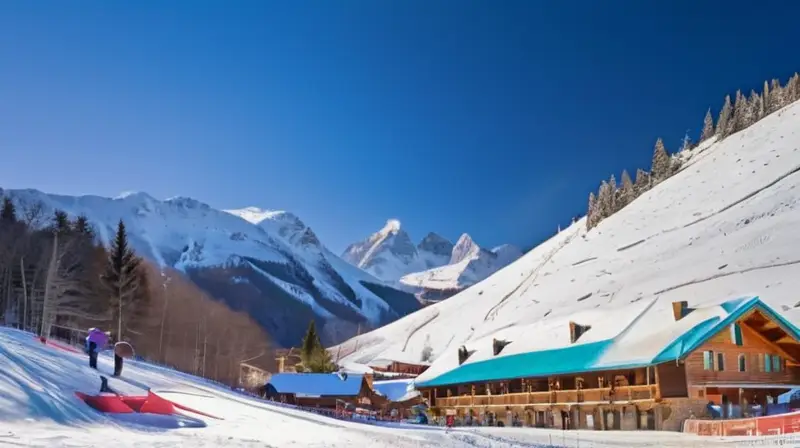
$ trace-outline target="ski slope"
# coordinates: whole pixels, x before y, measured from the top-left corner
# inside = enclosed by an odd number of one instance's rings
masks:
[[[87,356],[41,344],[32,334],[0,327],[0,446],[48,447],[52,446],[177,447],[397,447],[542,447],[547,445],[596,447],[643,446],[683,447],[698,446],[731,446],[732,440],[712,439],[678,433],[575,432],[514,428],[457,428],[448,432],[439,427],[386,423],[381,425],[339,420],[270,403],[234,392],[227,388],[196,377],[140,362],[126,361],[121,379],[110,378],[114,363],[109,356],[101,355],[98,362],[99,372],[89,368]],[[100,384],[99,373],[108,376],[111,387],[121,394],[142,395],[148,387],[161,396],[182,405],[224,418],[217,420],[191,414],[179,417],[138,414],[112,416],[95,411],[74,396],[75,391],[97,394]]]
[[[377,359],[420,360],[427,344],[433,352],[433,366],[419,380],[425,380],[451,369],[458,347],[465,345],[470,350],[491,350],[491,337],[512,333],[520,334],[503,354],[569,346],[568,321],[599,312],[618,322],[604,336],[598,326],[586,335],[610,337],[643,312],[643,304],[653,302],[657,312],[669,308],[672,301],[687,300],[690,306],[708,305],[743,296],[757,296],[797,325],[800,315],[800,199],[800,103],[795,103],[769,116],[754,125],[719,142],[708,141],[678,156],[685,162],[682,170],[587,232],[584,217],[494,275],[447,300],[421,310],[384,327],[348,341],[333,349],[344,365],[355,366]]]

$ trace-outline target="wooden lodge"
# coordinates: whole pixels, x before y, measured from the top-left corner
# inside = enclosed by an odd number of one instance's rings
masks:
[[[436,417],[455,412],[458,425],[488,424],[571,429],[622,430],[680,430],[685,419],[710,417],[714,409],[721,409],[721,417],[749,416],[764,412],[781,394],[800,386],[800,335],[797,328],[756,297],[725,302],[719,305],[690,310],[684,301],[657,309],[655,301],[629,319],[626,327],[606,330],[622,321],[624,313],[596,316],[590,324],[571,321],[564,325],[569,345],[537,351],[517,350],[504,355],[518,341],[506,339],[461,348],[442,362],[453,367],[437,375],[425,374],[416,383]],[[516,337],[534,338],[537,333],[522,331]],[[594,338],[589,337],[594,330],[600,331]]]

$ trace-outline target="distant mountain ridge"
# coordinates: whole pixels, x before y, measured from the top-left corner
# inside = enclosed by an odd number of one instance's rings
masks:
[[[450,293],[456,292],[484,279],[522,256],[522,251],[512,245],[503,245],[491,250],[481,248],[467,233],[463,234],[455,244],[435,233],[428,233],[416,246],[398,219],[389,219],[382,229],[363,240],[347,247],[340,258],[384,281],[423,295],[433,292],[435,297],[444,298]]]
[[[422,307],[413,295],[385,285],[382,281],[346,263],[324,246],[313,231],[290,212],[262,210],[254,207],[236,210],[218,210],[192,198],[176,197],[161,201],[143,192],[129,192],[112,199],[99,196],[69,196],[44,193],[37,190],[0,190],[0,195],[9,196],[20,211],[40,206],[42,219],[49,219],[58,208],[71,216],[85,215],[95,228],[100,239],[108,243],[120,218],[125,222],[131,244],[139,254],[161,266],[168,266],[182,271],[191,280],[214,297],[234,309],[248,312],[282,346],[292,346],[300,342],[310,320],[316,320],[324,343],[332,344],[354,335],[360,330],[379,327]]]

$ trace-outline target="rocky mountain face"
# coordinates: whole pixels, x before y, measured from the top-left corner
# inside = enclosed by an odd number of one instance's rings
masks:
[[[172,267],[184,273],[190,280],[233,309],[247,311],[280,346],[298,345],[311,319],[316,320],[324,344],[333,344],[368,329],[376,328],[420,308],[420,303],[413,295],[388,286],[373,276],[346,263],[326,248],[312,230],[296,216],[287,212],[261,210],[253,207],[239,210],[217,210],[199,201],[184,197],[158,200],[145,193],[129,193],[116,198],[93,196],[69,196],[49,194],[36,190],[0,190],[0,194],[10,196],[20,211],[38,210],[42,226],[59,209],[72,217],[83,215],[87,217],[103,241],[109,242],[120,219],[125,222],[130,241],[138,254],[163,267]]]

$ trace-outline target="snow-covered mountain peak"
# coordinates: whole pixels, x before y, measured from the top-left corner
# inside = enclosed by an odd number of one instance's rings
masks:
[[[265,219],[271,214],[274,213],[273,211],[259,208],[260,207],[251,206],[240,209],[236,209],[224,210],[226,212],[242,218],[249,222],[254,224],[258,224]]]
[[[430,232],[415,247],[406,231],[402,230],[398,220],[390,219],[382,229],[361,242],[350,245],[341,257],[352,264],[389,283],[398,283],[407,288],[429,290],[458,290],[484,278],[517,258],[511,250],[505,251],[501,258],[494,253],[481,249],[467,233],[463,234],[456,245],[438,234]],[[451,265],[458,265],[444,271],[437,270]]]
[[[450,264],[454,264],[459,263],[465,259],[474,257],[478,255],[481,249],[467,233],[463,233],[453,248],[451,257]]]
[[[393,219],[388,219],[386,223],[379,233],[384,234],[395,234],[401,231],[401,222],[397,219],[391,218]]]
[[[114,198],[118,200],[157,200],[145,192],[135,191],[124,191]]]
[[[181,196],[175,196],[165,200],[164,202],[173,206],[181,208],[188,209],[210,210],[211,208],[208,204],[189,197]]]

